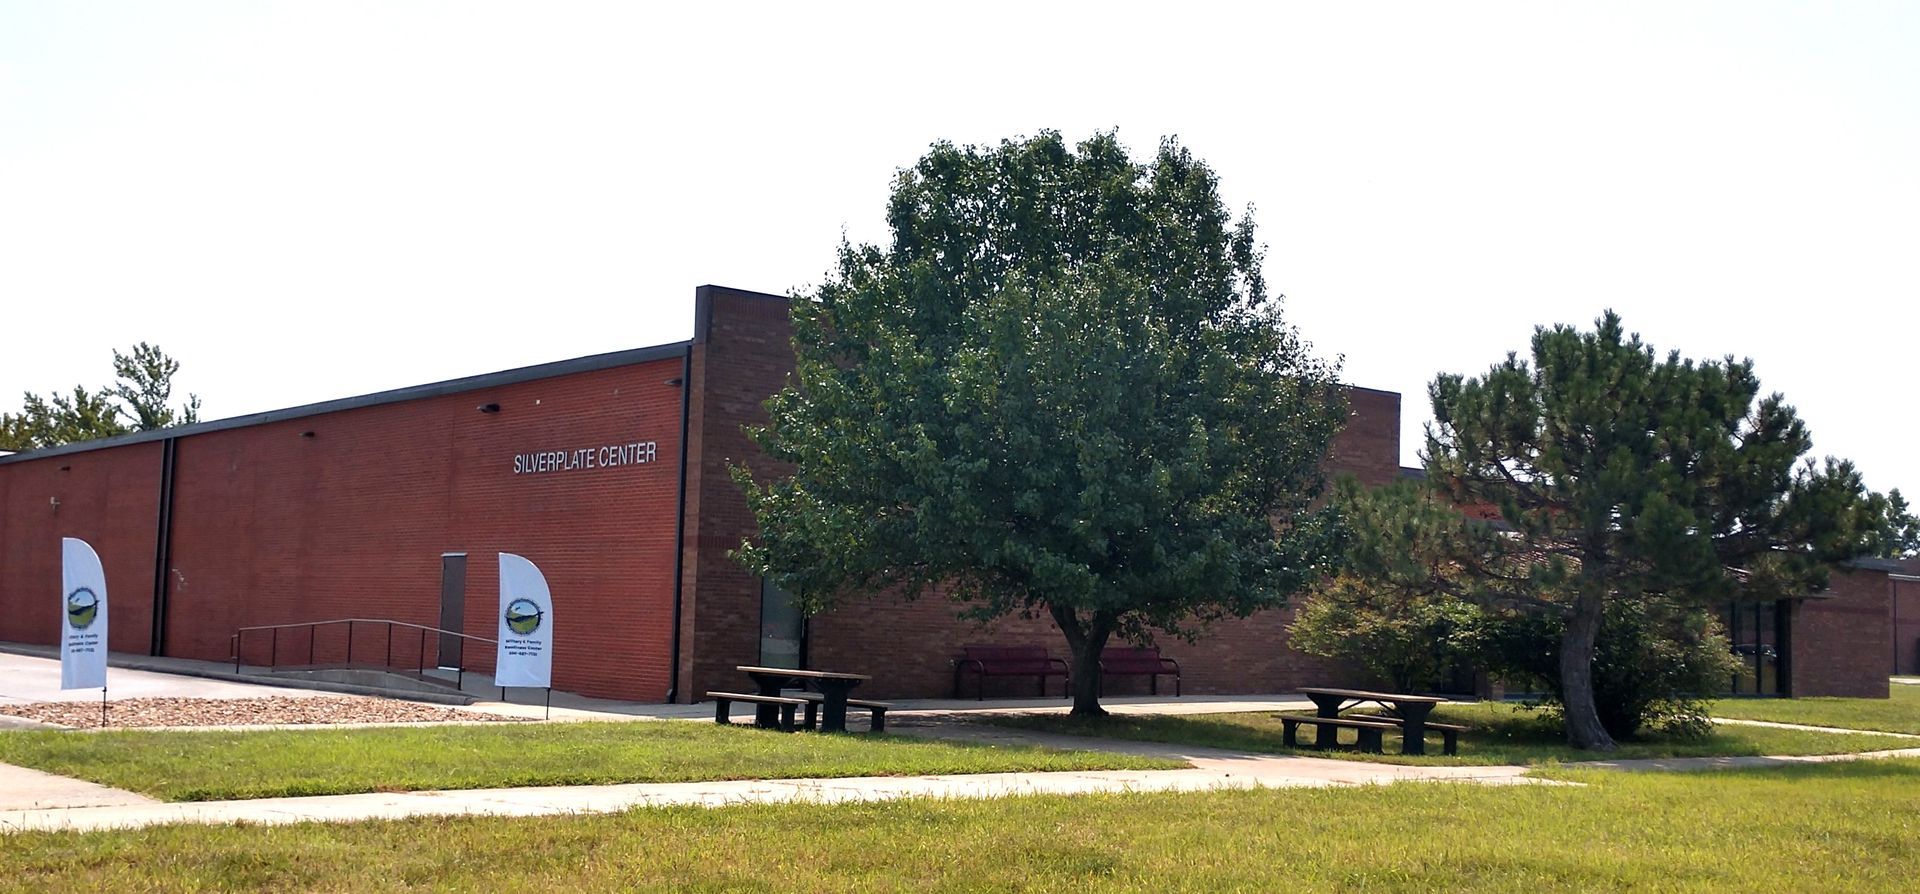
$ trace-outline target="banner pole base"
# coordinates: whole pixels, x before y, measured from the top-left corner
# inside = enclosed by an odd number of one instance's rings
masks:
[[[107,703],[108,692],[107,687],[103,686],[102,689],[101,712],[101,728],[105,728],[107,724],[107,714],[108,710]]]
[[[551,705],[551,687],[547,687],[545,691],[545,715],[544,719],[550,721],[551,717],[550,711]]]

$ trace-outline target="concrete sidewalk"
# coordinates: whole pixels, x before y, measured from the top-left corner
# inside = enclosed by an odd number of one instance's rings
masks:
[[[0,831],[87,830],[179,823],[261,823],[334,822],[453,815],[527,816],[608,813],[639,807],[880,801],[908,798],[994,798],[1020,795],[1206,791],[1210,790],[1380,784],[1407,781],[1463,781],[1487,784],[1535,784],[1523,767],[1410,767],[1316,758],[1218,752],[1205,749],[1169,749],[1194,755],[1191,769],[1156,771],[1090,771],[901,777],[758,780],[431,791],[161,804],[127,792],[125,803],[90,803],[58,808],[43,805],[0,809]],[[86,801],[106,801],[113,796],[90,792]]]
[[[1174,748],[1156,752],[1150,743],[1104,743],[1122,750],[1186,757],[1195,765],[1191,769],[1156,771],[1094,771],[825,779],[789,779],[432,791],[183,803],[156,803],[141,796],[83,783],[61,795],[78,798],[66,807],[8,805],[0,811],[0,832],[113,829],[177,823],[257,823],[340,822],[436,816],[535,816],[610,813],[640,807],[687,806],[718,807],[751,804],[870,802],[914,798],[979,798],[1106,793],[1187,792],[1265,788],[1351,786],[1417,782],[1461,782],[1493,785],[1568,784],[1526,776],[1529,767],[1415,767],[1307,757]],[[1920,748],[1889,752],[1797,757],[1702,758],[1589,762],[1565,766],[1644,771],[1708,770],[1897,757],[1920,757]]]
[[[114,700],[151,697],[183,697],[219,699],[277,696],[302,698],[338,695],[334,692],[271,685],[270,681],[258,682],[236,682],[162,672],[114,667],[108,672],[109,697]],[[57,656],[50,658],[0,650],[0,703],[15,704],[50,702],[98,702],[102,696],[99,689],[64,690],[60,688],[60,663]]]
[[[639,807],[876,801],[910,798],[987,798],[1043,794],[1178,792],[1236,789],[1370,785],[1420,781],[1489,784],[1563,784],[1527,776],[1530,768],[1517,766],[1408,766],[1303,756],[1243,752],[1160,743],[1096,739],[952,722],[949,715],[931,711],[901,718],[899,733],[942,739],[1126,753],[1187,761],[1189,769],[1157,771],[1088,771],[901,777],[757,780],[407,792],[189,803],[158,803],[136,794],[0,764],[0,831],[108,829],[175,823],[257,823],[336,822],[430,816],[475,815],[524,816],[606,813]],[[1795,757],[1690,758],[1583,762],[1564,766],[1643,771],[1668,771],[1780,766],[1887,757],[1920,757],[1920,748],[1876,753]]]
[[[1828,733],[1842,733],[1920,739],[1920,735],[1897,732],[1812,725],[1769,721],[1750,720],[1723,718],[1713,718],[1713,723],[1722,725],[1749,726]]]
[[[29,810],[52,810],[103,807],[126,807],[159,804],[150,797],[73,778],[0,763],[0,811]]]

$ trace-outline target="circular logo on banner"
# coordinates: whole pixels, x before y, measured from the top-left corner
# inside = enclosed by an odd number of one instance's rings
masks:
[[[90,588],[80,587],[69,594],[66,601],[66,608],[70,626],[77,630],[83,630],[89,627],[99,615],[99,598]]]
[[[542,613],[538,605],[527,599],[521,598],[510,601],[505,611],[505,621],[510,631],[520,635],[530,635],[538,629],[542,621]]]

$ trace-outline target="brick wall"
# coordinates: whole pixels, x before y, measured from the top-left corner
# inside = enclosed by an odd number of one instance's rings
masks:
[[[1889,657],[1886,646],[1891,637],[1889,592],[1885,573],[1864,570],[1834,572],[1828,598],[1799,599],[1792,610],[1791,645],[1791,694],[1796,697],[1829,696],[1887,698]]]
[[[20,461],[0,466],[0,641],[57,645],[61,628],[61,537],[76,537],[87,541],[101,557],[107,585],[110,651],[147,654],[150,650],[157,520],[162,444],[150,442],[111,449]]]
[[[862,689],[876,697],[923,697],[947,694],[953,685],[949,657],[967,643],[1042,645],[1063,659],[1069,655],[1064,638],[1050,618],[1002,618],[985,625],[957,618],[962,606],[935,594],[913,602],[885,598],[845,607],[810,621],[808,647],[813,666],[874,675],[875,681]],[[1361,683],[1360,671],[1344,663],[1290,649],[1286,629],[1295,614],[1291,607],[1216,624],[1192,644],[1165,636],[1155,642],[1163,654],[1181,662],[1184,691],[1203,694],[1289,691],[1303,685]],[[1327,469],[1330,475],[1351,474],[1370,487],[1389,483],[1399,476],[1399,394],[1350,387],[1348,423],[1333,443]],[[988,678],[986,694],[1032,695],[1035,682],[1022,678]],[[1116,677],[1106,682],[1109,694],[1145,693],[1150,686],[1145,678]],[[978,681],[970,675],[964,682],[964,693],[973,694]],[[1052,692],[1059,694],[1060,680],[1054,679]]]
[[[494,637],[497,587],[494,552],[526,555],[546,573],[555,595],[556,687],[593,695],[656,700],[668,693],[679,434],[680,360],[672,359],[197,434],[178,439],[166,653],[224,660],[237,627],[359,616],[437,625],[442,552],[467,552],[466,633]],[[689,425],[679,698],[743,684],[733,666],[759,660],[760,583],[728,555],[755,526],[728,469],[758,455],[741,427],[765,421],[763,402],[792,371],[786,298],[707,286],[697,292],[696,330],[688,361]],[[57,552],[60,533],[89,537],[109,564],[115,651],[147,651],[160,445],[151,442],[0,466],[1,638],[50,643],[57,628]],[[949,683],[946,654],[967,641],[1037,642],[1064,653],[1064,644],[1048,619],[1002,619],[984,629],[957,619],[954,604],[930,598],[911,605],[879,600],[814,619],[810,644],[813,665],[876,673],[875,695],[938,695]],[[1160,643],[1185,665],[1189,691],[1257,691],[1348,679],[1343,669],[1285,648],[1285,611],[1218,626],[1197,644]],[[1398,475],[1398,394],[1352,388],[1352,420],[1336,441],[1328,467],[1379,485]],[[655,440],[658,461],[644,466],[514,476],[513,454],[628,441]],[[397,664],[438,663],[436,643],[400,636],[391,646]],[[345,657],[345,629],[333,629],[310,642],[316,662]],[[385,631],[360,628],[352,646],[358,658],[387,652]],[[40,494],[63,487],[58,534]],[[467,652],[467,667],[489,672],[492,652],[483,646]],[[268,642],[251,638],[244,647],[248,661],[265,661]],[[287,633],[279,647],[300,659],[309,643]],[[1114,693],[1145,683],[1120,679]]]
[[[1891,603],[1893,614],[1892,630],[1894,659],[1894,673],[1905,675],[1920,675],[1920,581],[1894,580],[1889,583],[1893,592]]]
[[[683,700],[696,700],[707,690],[745,685],[734,666],[759,660],[760,584],[725,553],[755,529],[744,499],[725,471],[729,465],[758,457],[740,426],[765,422],[763,400],[785,382],[791,370],[788,305],[782,297],[704,287],[696,315],[694,433],[688,438],[699,468],[690,472],[689,517],[699,522],[689,545],[682,634],[692,647],[683,653]],[[861,694],[880,698],[945,695],[952,683],[947,657],[966,642],[1037,643],[1064,657],[1066,645],[1049,618],[1002,618],[984,626],[957,618],[959,605],[933,595],[912,603],[883,598],[838,609],[809,621],[809,666],[874,675]],[[1182,662],[1186,692],[1273,692],[1314,683],[1357,681],[1350,668],[1287,648],[1285,629],[1292,611],[1277,611],[1218,625],[1197,643],[1160,642],[1164,653]],[[1354,387],[1349,390],[1350,420],[1333,445],[1328,471],[1353,474],[1369,486],[1392,482],[1399,474],[1399,394]],[[1032,693],[1031,680],[990,679],[987,692]],[[1146,690],[1144,679],[1115,678],[1107,689],[1114,694]],[[755,466],[759,475],[779,473]]]
[[[667,692],[679,441],[681,359],[648,362],[178,437],[165,655],[225,660],[236,627],[346,618],[387,619],[438,626],[442,553],[468,553],[464,633],[490,639],[497,637],[497,552],[516,552],[542,568],[554,597],[555,688],[601,696],[658,701]],[[6,492],[0,638],[48,643],[57,629],[58,535],[83,536],[95,544],[107,565],[114,651],[148,652],[161,444],[142,443],[0,466]],[[587,468],[515,475],[514,455],[648,441],[656,444],[652,462],[602,467]],[[390,644],[396,664],[439,663],[435,640],[402,633]],[[310,643],[316,662],[340,661],[347,650],[346,627],[322,630]],[[385,628],[358,624],[353,647],[357,659],[387,654]],[[281,635],[281,657],[304,661],[310,641],[300,632]],[[468,669],[491,672],[493,646],[476,642],[465,651]],[[249,662],[266,662],[273,643],[258,634],[243,646]],[[48,513],[42,490],[62,495],[57,514]]]
[[[711,689],[737,689],[747,683],[734,667],[759,662],[760,581],[728,554],[758,527],[728,469],[760,457],[743,427],[765,423],[764,401],[784,384],[794,365],[790,342],[789,304],[787,298],[705,285],[697,291],[692,370],[693,403],[689,437],[688,504],[688,537],[683,597],[681,701],[694,701]],[[761,461],[756,468],[762,474],[779,474]]]
[[[1343,474],[1351,474],[1363,484],[1370,486],[1383,486],[1398,480],[1400,473],[1400,425],[1401,397],[1399,393],[1349,386],[1347,392],[1349,411],[1347,422],[1332,443],[1327,467],[1330,478]]]

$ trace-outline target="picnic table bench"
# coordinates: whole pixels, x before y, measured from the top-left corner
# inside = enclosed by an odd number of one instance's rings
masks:
[[[1147,675],[1150,680],[1150,693],[1157,695],[1157,681],[1159,676],[1168,675],[1173,677],[1176,688],[1176,697],[1181,696],[1181,674],[1178,662],[1173,659],[1161,656],[1157,647],[1108,647],[1101,652],[1100,665],[1102,675]]]
[[[848,698],[845,702],[846,707],[864,709],[870,713],[870,732],[885,732],[885,713],[896,706],[890,703],[870,700]],[[816,728],[817,715],[826,698],[825,694],[813,692],[798,692],[791,697],[804,700],[806,704],[801,728],[812,730]]]
[[[1282,715],[1283,741],[1292,745],[1294,727],[1304,722],[1316,725],[1315,748],[1328,748],[1336,745],[1338,729],[1358,723],[1377,724],[1399,729],[1402,734],[1402,754],[1425,755],[1425,734],[1429,729],[1442,733],[1444,754],[1457,754],[1457,736],[1466,729],[1458,725],[1430,723],[1426,720],[1435,705],[1440,704],[1444,699],[1428,696],[1333,688],[1303,687],[1298,691],[1315,701],[1316,715]],[[1389,709],[1395,716],[1340,717],[1341,709],[1373,702]],[[1362,750],[1370,740],[1376,753],[1382,749],[1377,731],[1361,737]]]
[[[793,731],[793,713],[798,708],[805,707],[810,730],[817,715],[820,732],[846,732],[845,715],[850,702],[848,695],[851,689],[870,679],[867,675],[799,669],[738,665],[737,669],[745,673],[756,683],[757,691],[752,697],[734,693],[707,693],[717,699],[724,695],[731,701],[746,701],[756,704],[756,727]],[[814,685],[819,692],[783,695],[784,688],[802,681]],[[882,706],[875,715],[875,731],[883,728],[883,714],[888,706]],[[717,722],[726,722],[723,707],[716,718]],[[885,703],[867,703],[861,706],[872,710],[871,705]]]
[[[1380,753],[1384,750],[1383,735],[1385,731],[1400,731],[1406,736],[1403,724],[1394,718],[1370,716],[1327,718],[1311,715],[1280,714],[1283,730],[1283,744],[1289,747],[1298,747],[1297,726],[1304,724],[1319,727],[1352,728],[1357,731],[1356,749],[1371,753]],[[1439,732],[1443,737],[1443,753],[1448,756],[1457,755],[1458,735],[1468,729],[1463,726],[1430,722],[1423,723],[1423,732]],[[1315,748],[1328,747],[1319,743],[1317,735]],[[1421,753],[1425,752],[1406,752],[1403,742],[1403,753]]]
[[[1321,729],[1351,728],[1356,730],[1358,750],[1371,753],[1383,752],[1383,736],[1386,731],[1401,729],[1397,724],[1352,718],[1329,718],[1307,715],[1280,714],[1283,727],[1283,744],[1288,747],[1298,747],[1297,736],[1297,727],[1303,723],[1317,726],[1316,733]],[[1328,747],[1317,734],[1315,748]]]
[[[765,695],[717,691],[708,691],[705,696],[714,700],[716,707],[715,723],[725,725],[731,723],[731,703],[735,701],[752,703],[759,707],[756,711],[768,709],[777,712],[777,720],[772,724],[763,724],[756,716],[756,726],[764,726],[790,732],[795,730],[795,715],[798,708],[807,707],[810,729],[813,705],[804,699]]]
[[[962,647],[962,654],[953,658],[953,698],[960,698],[962,672],[973,671],[977,680],[977,698],[984,701],[984,680],[990,676],[1032,676],[1036,678],[1039,694],[1044,695],[1046,677],[1057,675],[1065,677],[1067,682],[1063,687],[1063,698],[1071,692],[1071,672],[1065,660],[1049,656],[1045,646],[1011,645],[967,645]]]

